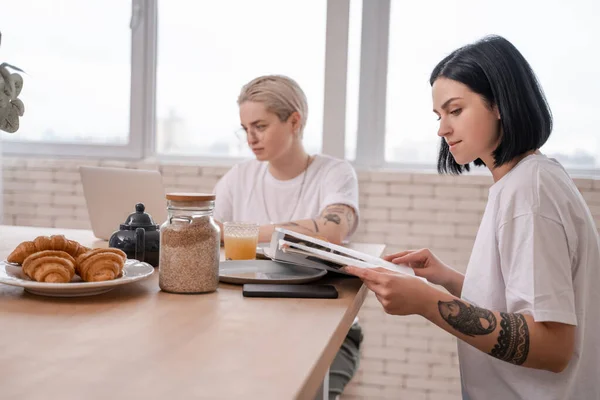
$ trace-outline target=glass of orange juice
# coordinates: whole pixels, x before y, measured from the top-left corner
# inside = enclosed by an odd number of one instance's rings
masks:
[[[226,222],[223,224],[224,228],[224,238],[225,256],[226,260],[248,260],[255,259],[256,255],[256,248],[258,243],[259,229],[259,225],[254,223],[238,222]]]

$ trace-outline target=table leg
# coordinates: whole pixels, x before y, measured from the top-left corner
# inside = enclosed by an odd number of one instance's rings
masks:
[[[322,384],[319,388],[315,397],[315,400],[328,400],[329,396],[329,369],[328,369],[323,380]]]

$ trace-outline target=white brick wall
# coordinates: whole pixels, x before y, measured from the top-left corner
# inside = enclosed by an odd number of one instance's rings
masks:
[[[386,243],[388,253],[411,248],[430,247],[440,258],[461,270],[465,269],[480,219],[483,213],[491,178],[486,176],[465,176],[455,177],[388,171],[358,171],[360,191],[361,223],[354,239],[358,241]],[[360,313],[365,339],[359,372],[347,389],[342,399],[367,399],[460,400],[460,389],[456,343],[453,337],[420,317],[395,317],[385,314],[373,295],[369,295]],[[227,167],[169,164],[161,164],[150,161],[140,162],[4,158],[3,162],[4,224],[75,228],[89,228],[88,215],[77,170],[78,165],[95,165],[160,170],[167,191],[211,191],[219,178],[227,171]],[[576,183],[588,203],[598,225],[600,225],[600,180],[576,179]]]

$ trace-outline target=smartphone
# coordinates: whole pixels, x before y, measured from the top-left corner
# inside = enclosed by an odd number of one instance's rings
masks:
[[[332,285],[280,284],[243,284],[243,297],[263,297],[286,298],[329,298],[333,299],[338,298],[338,293],[335,287]]]

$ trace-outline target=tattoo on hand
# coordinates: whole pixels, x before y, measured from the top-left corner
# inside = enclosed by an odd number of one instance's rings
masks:
[[[492,333],[495,329],[497,324],[496,318],[491,311],[481,308],[469,305],[457,300],[449,302],[438,301],[438,308],[443,319],[456,330],[466,335],[473,337],[477,335],[484,335]]]
[[[319,231],[318,225],[315,219],[312,219],[313,224],[314,222],[315,232],[318,233]]]
[[[324,224],[325,224],[328,222],[332,222],[338,225],[340,225],[341,221],[341,219],[339,215],[331,213],[325,215],[322,217],[326,220]]]
[[[529,334],[527,322],[522,314],[511,314],[500,312],[501,318],[500,325],[501,329],[498,338],[498,344],[496,344],[489,354],[501,360],[518,365],[522,365],[527,359],[529,348]]]

